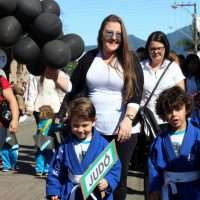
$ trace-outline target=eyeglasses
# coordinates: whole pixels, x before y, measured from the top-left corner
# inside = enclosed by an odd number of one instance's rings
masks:
[[[105,30],[104,35],[106,41],[111,41],[115,39],[118,42],[121,42],[122,38],[122,34],[119,32],[110,31],[106,31]],[[115,35],[115,38],[114,37]]]
[[[166,48],[163,46],[161,47],[157,47],[148,49],[151,51],[149,52],[161,51]]]

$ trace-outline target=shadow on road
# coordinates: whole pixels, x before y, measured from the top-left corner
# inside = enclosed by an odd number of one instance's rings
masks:
[[[128,194],[132,195],[130,194],[139,195],[144,195],[144,191],[135,190],[129,187],[127,187],[127,194]]]
[[[25,174],[34,175],[35,173],[34,165],[35,161],[34,162],[35,156],[35,152],[36,150],[34,146],[28,145],[20,145],[19,155],[17,165],[17,172],[23,174]]]

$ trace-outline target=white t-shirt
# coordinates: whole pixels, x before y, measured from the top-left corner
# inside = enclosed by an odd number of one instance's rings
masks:
[[[173,62],[168,69],[164,75],[153,95],[150,101],[147,106],[154,114],[159,124],[162,124],[163,122],[157,115],[155,111],[155,106],[156,100],[161,92],[169,88],[174,86],[185,78],[179,66],[179,65],[174,62]],[[142,67],[144,76],[144,84],[141,105],[144,105],[151,93],[153,89],[160,77],[163,72],[168,65],[170,61],[166,59],[161,66],[156,72],[154,71],[153,70],[149,63],[149,60],[144,60],[146,61],[141,62]]]
[[[87,139],[80,141],[82,140],[74,139],[73,142],[74,148],[78,159],[79,161],[80,162],[81,162],[87,152],[88,149],[92,139],[92,137],[90,137],[86,138]]]
[[[41,84],[40,77],[41,76],[35,76],[31,74],[29,76],[27,89],[26,90],[26,106],[27,110],[40,112],[39,111],[39,108],[43,105],[50,105],[55,113],[57,113],[59,110],[65,94],[61,89],[57,87],[55,83],[52,79],[44,78],[44,80]],[[68,75],[61,71],[59,72],[59,76],[62,76],[69,80],[70,80]],[[70,92],[71,88],[71,83],[72,82],[68,81],[69,85],[69,90],[65,92]]]
[[[103,61],[100,55],[97,55],[93,61],[87,73],[86,78],[87,83],[89,90],[89,97],[93,103],[95,107],[96,111],[96,123],[95,128],[99,131],[106,135],[114,135],[117,128],[124,115],[126,107],[122,102],[123,101],[122,92],[124,83],[123,76],[123,71],[120,65],[118,67],[119,69],[117,70],[111,67]],[[132,133],[140,132],[133,128]]]
[[[181,131],[179,131],[173,132],[170,136],[170,137],[174,151],[175,151],[176,155],[179,155],[180,151],[180,148],[182,144],[185,133],[185,130]]]

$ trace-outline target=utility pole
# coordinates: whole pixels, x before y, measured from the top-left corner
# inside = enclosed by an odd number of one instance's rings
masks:
[[[175,8],[182,7],[190,7],[192,6],[194,10],[194,12],[192,16],[193,16],[194,30],[194,34],[193,38],[194,42],[193,40],[194,44],[194,50],[196,54],[198,50],[198,40],[197,25],[197,4],[195,3],[176,3],[172,5],[172,8],[177,9]]]

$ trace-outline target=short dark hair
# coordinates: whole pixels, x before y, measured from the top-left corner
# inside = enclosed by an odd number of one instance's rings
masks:
[[[180,109],[184,104],[186,107],[187,117],[189,116],[191,112],[192,102],[190,97],[186,93],[183,89],[178,86],[174,86],[174,87],[167,89],[162,92],[157,99],[156,104],[156,112],[161,119],[165,121],[166,119],[167,121],[167,115],[171,112],[176,109]]]
[[[78,118],[86,120],[95,120],[96,115],[96,111],[94,106],[90,99],[85,97],[80,97],[76,98],[72,101],[71,102],[68,109],[68,119],[70,120],[75,117]]]
[[[150,59],[149,52],[149,47],[151,42],[154,41],[159,42],[163,44],[165,48],[165,53],[164,58],[169,58],[170,49],[170,45],[168,40],[166,34],[160,31],[154,31],[156,32],[152,32],[148,38],[145,46],[146,53],[148,58]]]

